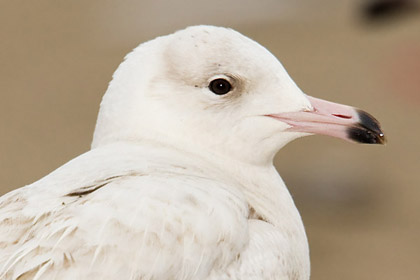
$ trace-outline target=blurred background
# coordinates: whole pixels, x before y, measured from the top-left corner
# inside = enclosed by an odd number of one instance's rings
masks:
[[[142,0],[137,1],[83,0],[61,1],[0,1],[0,194],[33,182],[73,158],[89,149],[100,101],[113,72],[128,52],[142,42],[190,25],[207,24],[231,27],[252,38],[268,48],[279,58],[299,86],[310,95],[366,109],[380,120],[388,138],[387,146],[356,145],[321,136],[306,137],[289,144],[276,156],[276,166],[289,188],[302,215],[310,242],[313,280],[345,279],[420,279],[420,128],[420,24],[419,1],[314,0],[302,1],[285,0],[181,1]]]

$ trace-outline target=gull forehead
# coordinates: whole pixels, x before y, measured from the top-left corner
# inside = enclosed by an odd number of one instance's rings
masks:
[[[278,76],[284,70],[279,61],[265,48],[254,41],[234,30],[226,28],[210,26],[194,26],[174,33],[173,37],[165,53],[165,58],[168,63],[169,71],[180,72],[190,79],[194,80],[197,76],[201,76],[203,71],[208,74],[224,72],[240,75],[262,78],[262,75]]]

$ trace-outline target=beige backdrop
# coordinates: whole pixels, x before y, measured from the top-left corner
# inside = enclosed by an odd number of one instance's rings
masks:
[[[418,182],[420,170],[419,124],[420,118],[420,20],[417,14],[373,25],[360,19],[360,1],[343,0],[295,1],[291,0],[179,1],[136,1],[62,0],[12,1],[0,0],[0,194],[33,182],[89,148],[99,103],[113,72],[125,54],[141,42],[190,25],[203,23],[232,27],[265,45],[280,59],[301,88],[311,95],[364,108],[381,120],[389,141],[387,146],[355,145],[320,136],[308,137],[290,144],[280,152],[276,159],[276,165],[288,185],[303,216],[311,247],[313,280],[345,279],[420,280],[420,187]]]

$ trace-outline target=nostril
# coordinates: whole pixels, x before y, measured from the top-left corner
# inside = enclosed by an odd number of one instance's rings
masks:
[[[349,116],[340,114],[331,114],[334,116],[340,118],[346,119],[350,119],[353,117]]]

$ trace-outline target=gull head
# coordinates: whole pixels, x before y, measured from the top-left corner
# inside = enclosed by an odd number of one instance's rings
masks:
[[[211,26],[194,26],[150,41],[142,44],[129,53],[114,74],[108,89],[102,101],[92,144],[92,148],[120,141],[142,142],[150,141],[194,152],[209,152],[217,156],[232,158],[254,164],[269,164],[278,150],[293,139],[310,134],[324,134],[355,142],[366,143],[384,143],[384,135],[377,120],[367,113],[361,110],[311,97],[301,91],[288,74],[280,62],[267,49],[250,39],[231,29]]]

